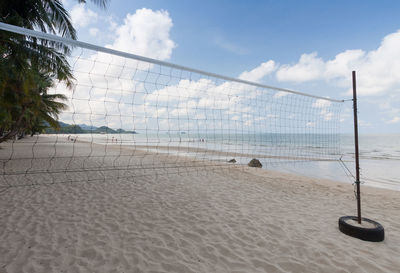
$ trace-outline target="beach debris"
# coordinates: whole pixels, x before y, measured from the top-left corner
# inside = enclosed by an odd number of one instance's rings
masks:
[[[254,167],[261,168],[262,166],[261,162],[257,159],[255,158],[253,158],[248,164],[249,167]]]
[[[230,160],[229,159],[228,163],[236,163],[237,162],[234,158]]]

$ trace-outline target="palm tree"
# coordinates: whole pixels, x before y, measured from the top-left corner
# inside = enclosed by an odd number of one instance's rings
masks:
[[[74,79],[66,57],[71,52],[71,47],[61,43],[18,34],[0,31],[0,142],[4,141],[15,136],[18,131],[25,130],[33,126],[28,122],[31,115],[35,113],[35,125],[40,124],[45,120],[50,126],[57,127],[57,123],[55,119],[61,110],[65,108],[65,104],[57,101],[66,98],[60,95],[47,95],[47,89],[51,87],[56,80],[64,82],[70,88]],[[0,21],[6,23],[30,29],[35,29],[60,35],[67,38],[76,39],[76,31],[72,25],[70,17],[60,0],[14,0],[0,2]],[[91,0],[96,4],[103,8],[107,6],[108,0]],[[78,0],[79,3],[86,3],[86,0]]]
[[[61,102],[67,98],[61,94],[48,94],[48,89],[54,86],[53,78],[49,74],[44,74],[34,70],[30,71],[25,70],[25,80],[17,80],[9,79],[5,94],[7,99],[1,100],[2,113],[8,114],[7,118],[4,123],[4,131],[8,132],[0,136],[0,142],[14,137],[18,134],[27,130],[32,134],[39,132],[44,125],[48,125],[54,128],[58,128],[58,115],[61,111],[66,109],[67,105]],[[24,92],[16,92],[15,88]]]
[[[68,106],[61,101],[67,100],[65,96],[61,94],[48,94],[48,88],[54,87],[54,83],[52,79],[49,75],[37,73],[36,77],[34,89],[30,90],[30,97],[24,117],[24,127],[28,129],[32,134],[39,132],[41,127],[48,125],[54,128],[58,128],[58,124],[57,119],[62,110],[66,110]]]

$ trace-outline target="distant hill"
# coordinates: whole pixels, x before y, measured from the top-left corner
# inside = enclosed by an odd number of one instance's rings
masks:
[[[105,134],[137,134],[137,132],[135,131],[127,131],[123,129],[119,129],[115,130],[105,126],[98,127],[86,125],[87,124],[73,125],[69,124],[59,121],[60,129],[56,130],[52,128],[46,128],[45,131],[46,134],[53,134],[57,133],[66,134],[84,134],[89,133],[98,134],[96,133]]]
[[[66,127],[71,125],[68,124],[60,121],[58,122],[60,126],[61,127]],[[49,124],[47,123],[44,124],[47,126],[49,126]]]
[[[97,128],[97,127],[84,124],[78,124],[78,127],[79,125],[82,129],[87,130],[92,130]]]

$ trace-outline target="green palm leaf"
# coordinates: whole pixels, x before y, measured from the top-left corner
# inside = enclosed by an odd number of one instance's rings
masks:
[[[58,125],[57,119],[60,113],[68,107],[62,102],[67,99],[63,94],[48,94],[47,90],[53,86],[55,81],[63,81],[68,87],[72,87],[74,79],[71,69],[66,57],[71,52],[71,48],[65,44],[7,32],[0,30],[0,142],[12,137],[22,130],[31,130],[33,134],[38,128],[43,128],[45,122],[56,129]],[[71,19],[60,0],[16,0],[8,1],[2,0],[0,4],[0,21],[26,28],[57,34],[67,38],[76,39],[76,31],[71,23]],[[107,6],[109,0],[91,0],[103,9]],[[76,0],[80,3],[86,3],[86,0]]]

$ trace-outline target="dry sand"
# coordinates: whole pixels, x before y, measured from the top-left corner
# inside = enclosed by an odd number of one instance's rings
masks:
[[[68,162],[71,169],[84,165],[92,171],[64,173],[0,176],[0,272],[400,272],[400,192],[362,187],[363,216],[378,221],[385,227],[386,235],[385,241],[380,243],[367,242],[346,236],[338,230],[337,221],[340,216],[355,214],[355,199],[351,185],[296,176],[247,167],[189,167],[200,163],[193,162],[185,168],[161,168],[182,162],[175,157],[156,155],[135,151],[135,156],[95,157],[105,151],[101,145],[92,145],[89,152],[85,143],[77,144],[71,164],[71,143],[43,141],[33,147],[31,143],[15,143],[12,158],[22,158],[6,162],[7,172],[13,170],[65,170]],[[139,166],[134,171],[117,170],[105,171],[106,164],[119,164],[129,159],[129,164]],[[10,158],[11,144],[1,144],[0,158]],[[120,152],[133,153],[113,146],[107,153]],[[153,166],[157,168],[141,170],[140,166]],[[29,160],[32,154],[43,159]],[[93,171],[97,166],[103,171]],[[156,170],[158,175],[151,175]]]

